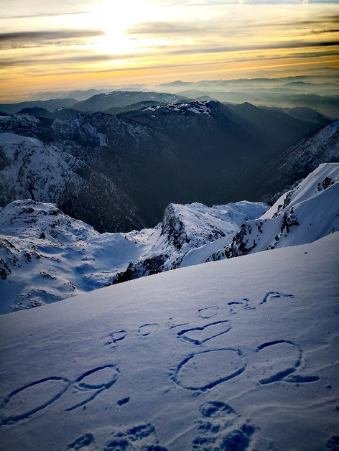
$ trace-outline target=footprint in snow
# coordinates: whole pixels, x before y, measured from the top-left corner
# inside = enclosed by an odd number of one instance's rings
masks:
[[[244,451],[248,449],[251,443],[253,435],[257,429],[248,422],[243,422],[240,415],[228,404],[221,401],[207,401],[201,405],[199,409],[201,416],[197,424],[198,435],[192,440],[192,448],[197,451],[208,450],[227,450]]]
[[[159,444],[155,428],[151,423],[146,423],[128,427],[121,430],[114,431],[106,441],[104,446],[103,451],[130,451],[134,450],[153,451],[168,451],[167,448]],[[68,445],[67,449],[76,450],[95,450],[95,439],[91,432],[77,438],[71,443]]]
[[[206,418],[212,418],[214,419],[219,418],[225,419],[225,418],[234,420],[238,415],[235,411],[231,406],[220,401],[208,401],[200,405],[199,410],[202,416]]]
[[[92,433],[87,433],[77,438],[67,446],[67,449],[76,450],[86,449],[86,451],[88,450],[94,449],[95,441],[95,439]]]
[[[328,440],[326,444],[326,448],[327,448],[333,451],[339,451],[339,435],[335,435],[328,439]]]
[[[146,423],[126,428],[118,431],[114,431],[106,442],[104,447],[104,451],[117,451],[124,450],[128,451],[133,450],[156,451],[167,451],[167,448],[160,445],[155,428],[152,424]]]

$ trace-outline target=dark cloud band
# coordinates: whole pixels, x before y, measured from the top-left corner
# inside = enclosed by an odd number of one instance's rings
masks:
[[[339,46],[338,40],[331,40],[327,41],[295,41],[279,43],[265,44],[252,45],[248,45],[213,47],[203,48],[205,47],[200,47],[177,49],[166,53],[178,55],[185,54],[200,54],[221,53],[232,52],[247,51],[245,52],[260,50],[268,50],[293,49],[315,47],[330,47]]]
[[[29,31],[6,33],[0,33],[0,48],[8,48],[29,47],[35,44],[53,41],[60,41],[72,39],[80,39],[99,36],[105,34],[99,30],[63,30],[61,31]]]

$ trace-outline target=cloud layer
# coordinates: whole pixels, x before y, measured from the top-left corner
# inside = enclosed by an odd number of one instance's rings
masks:
[[[291,0],[242,0],[238,1],[200,0],[63,0],[57,2],[30,0],[8,0],[0,22],[0,77],[3,97],[12,97],[14,91],[20,97],[36,87],[50,89],[57,85],[63,88],[74,86],[103,86],[127,83],[154,83],[178,78],[194,80],[213,77],[222,78],[308,74],[334,70],[338,65],[339,41],[339,3],[333,2],[312,1],[307,3]]]

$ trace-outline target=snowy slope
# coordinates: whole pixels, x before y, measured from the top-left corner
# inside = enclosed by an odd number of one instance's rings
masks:
[[[339,230],[339,163],[327,163],[321,165],[290,191],[281,196],[271,208],[259,219],[245,222],[230,244],[223,249],[212,254],[209,259],[229,258],[237,256],[269,249],[307,243],[314,241],[332,232]]]
[[[320,163],[324,162],[339,161],[339,121],[337,120],[326,126],[310,138],[302,140],[301,142],[291,148],[282,156],[280,169],[282,173],[296,173],[304,171],[310,171],[316,168]]]
[[[199,263],[204,262],[202,248],[218,243],[218,247],[229,243],[237,232],[241,224],[249,218],[258,218],[267,208],[267,204],[241,201],[240,202],[217,206],[208,207],[200,203],[186,204],[188,205],[171,204],[166,208],[162,223],[158,225],[150,235],[147,248],[138,259],[130,264],[125,272],[119,274],[119,281],[124,281],[168,270]],[[196,252],[194,258],[190,254]]]
[[[35,202],[30,200],[12,202],[0,211],[0,312],[4,313],[14,309],[28,308],[57,301],[77,294],[110,285],[117,282],[174,268],[180,266],[185,255],[193,249],[221,238],[225,244],[230,242],[244,220],[258,218],[268,207],[261,203],[240,202],[223,206],[207,207],[201,204],[182,205],[172,204],[166,209],[163,222],[154,228],[126,233],[99,233],[90,226],[66,215],[53,204]]]
[[[81,143],[85,142],[90,147],[92,152],[98,146],[104,146],[107,138],[104,134],[100,133],[90,124],[76,119],[65,122],[58,120],[53,121],[53,129],[60,139],[51,142],[51,138],[41,124],[41,120],[29,115],[0,116],[0,129],[6,127],[18,129],[18,133],[6,132],[0,133],[0,205],[4,206],[16,199],[31,199],[42,202],[52,202],[73,215],[88,220],[95,216],[97,226],[103,228],[106,222],[114,222],[117,229],[124,225],[128,228],[132,224],[141,226],[142,222],[137,215],[135,206],[126,193],[98,169],[92,161],[86,162],[82,155],[74,156],[81,146],[76,146],[69,141],[72,137]],[[20,135],[26,134],[41,136],[41,139],[34,137]]]
[[[335,233],[311,244],[278,249],[253,255],[180,269],[80,295],[76,300],[67,300],[37,309],[12,313],[0,318],[0,353],[4,364],[0,373],[0,435],[0,449],[4,451],[117,450],[236,450],[285,451],[336,450],[339,442],[338,417],[339,413],[338,256],[339,234]]]
[[[277,158],[276,158],[263,167],[258,177],[257,182],[261,188],[261,192],[264,197],[269,193],[272,197],[272,190],[282,192],[284,191],[314,170],[322,163],[339,162],[339,121],[336,120],[323,128],[312,136],[303,139],[298,143],[290,147]],[[271,177],[274,172],[275,176]]]
[[[167,113],[176,112],[182,114],[186,114],[190,113],[197,114],[201,114],[211,115],[212,111],[209,105],[210,101],[200,101],[191,101],[188,103],[176,103],[165,105],[156,105],[145,108],[145,111],[161,111],[162,115]]]
[[[0,165],[0,200],[1,204],[8,199],[23,198],[31,197],[42,201],[59,202],[65,192],[67,184],[72,185],[76,196],[82,179],[73,171],[81,165],[75,158],[62,152],[54,146],[46,145],[39,140],[34,138],[26,137],[11,133],[0,133],[0,158],[5,163]],[[33,119],[29,115],[27,118]]]

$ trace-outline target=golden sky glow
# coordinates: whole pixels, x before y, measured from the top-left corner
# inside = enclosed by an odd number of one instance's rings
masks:
[[[308,74],[320,75],[333,74],[338,67],[339,55],[339,3],[317,3],[276,0],[269,3],[259,0],[237,2],[216,0],[61,0],[52,2],[48,0],[0,0],[1,11],[0,26],[0,101],[12,101],[27,98],[35,92],[48,90],[114,87],[120,87],[131,84],[156,84],[179,79],[189,81],[263,76],[268,77]]]

